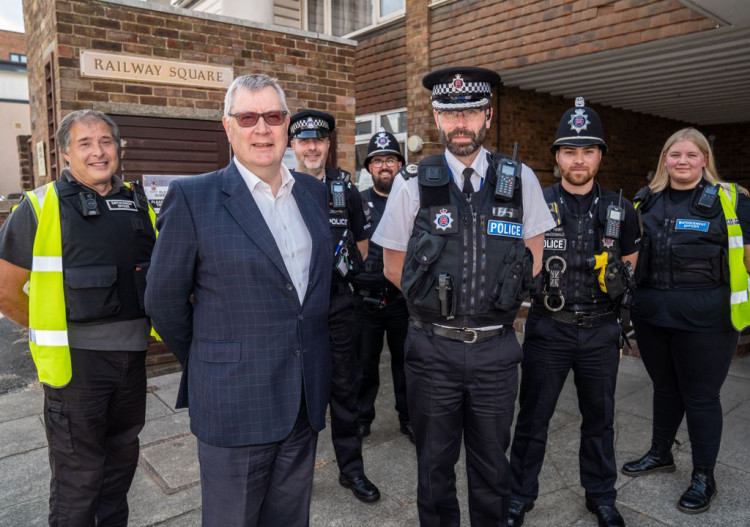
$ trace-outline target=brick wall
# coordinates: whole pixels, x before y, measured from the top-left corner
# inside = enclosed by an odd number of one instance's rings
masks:
[[[19,157],[19,164],[21,175],[19,185],[22,190],[30,190],[34,188],[33,186],[31,170],[31,154],[29,146],[30,135],[20,135],[16,137]]]
[[[15,53],[25,55],[26,53],[25,34],[13,32],[12,31],[0,30],[0,60],[8,61],[10,57],[10,53]]]
[[[42,64],[52,51],[55,55],[56,90],[59,118],[76,109],[91,108],[114,114],[217,120],[221,118],[223,98],[227,90],[82,77],[80,73],[80,51],[84,49],[161,59],[233,67],[235,75],[259,72],[277,77],[285,90],[291,111],[309,107],[329,112],[336,117],[338,133],[338,164],[350,171],[354,172],[354,46],[341,39],[319,39],[301,32],[282,33],[249,25],[237,25],[205,18],[183,16],[188,11],[152,6],[154,11],[113,2],[81,0],[27,0],[25,4],[25,19],[30,41],[39,42],[28,59],[34,141],[41,139],[41,132],[46,127]]]
[[[407,51],[405,33],[405,25],[402,23],[381,33],[369,36],[358,45],[356,52],[355,64],[356,86],[356,109],[358,115],[362,115],[390,109],[401,108],[407,106],[406,70]]]
[[[493,0],[474,0],[448,4],[432,11],[429,47],[430,63],[434,68],[469,61],[476,65],[486,65],[496,71],[623,47],[714,28],[715,22],[691,10],[676,0],[529,0],[522,2],[513,2]],[[463,31],[456,28],[473,28],[469,31]]]

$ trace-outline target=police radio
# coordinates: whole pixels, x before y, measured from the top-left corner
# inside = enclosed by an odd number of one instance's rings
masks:
[[[619,195],[618,205],[610,204],[607,209],[606,214],[605,237],[610,238],[619,239],[621,232],[621,227],[624,214],[623,215],[622,200],[622,188]]]
[[[514,146],[513,159],[504,158],[500,165],[497,168],[497,180],[495,190],[495,198],[505,200],[510,199],[514,196],[516,178],[520,173],[520,165],[516,159],[518,145],[517,141]]]
[[[698,201],[697,206],[704,210],[708,210],[712,208],[718,195],[719,185],[707,185],[704,189]]]
[[[141,181],[137,180],[132,182],[133,200],[135,204],[137,209],[144,212],[148,212],[148,201]]]
[[[346,202],[345,187],[342,181],[335,180],[331,182],[330,186],[331,192],[331,200],[330,207],[335,210],[340,209],[346,209]]]

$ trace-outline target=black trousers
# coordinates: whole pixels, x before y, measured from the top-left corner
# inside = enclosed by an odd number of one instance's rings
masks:
[[[348,289],[338,288],[334,284],[334,294],[330,297],[329,323],[332,363],[332,381],[330,403],[331,427],[331,436],[340,473],[348,477],[358,476],[364,473],[362,457],[362,441],[357,432],[358,422],[357,395],[359,390],[358,383],[357,357],[354,347],[355,321],[353,298]]]
[[[410,325],[406,345],[405,367],[410,418],[414,427],[418,462],[418,487],[417,502],[421,526],[459,526],[460,513],[456,490],[455,465],[459,457],[462,437],[465,447],[471,524],[477,526],[504,526],[506,522],[510,485],[507,459],[504,454],[510,442],[510,432],[518,383],[517,363],[521,360],[522,352],[514,331],[470,344],[447,339]]]
[[[138,435],[145,422],[146,387],[145,352],[100,351],[71,349],[72,379],[65,388],[55,389],[45,386],[44,420],[48,442],[51,472],[49,526],[127,526],[129,512],[127,496],[137,465],[139,453]]]
[[[671,445],[674,441],[679,425],[685,415],[691,444],[693,465],[699,468],[714,468],[720,447],[723,423],[720,390],[726,378],[740,334],[733,330],[710,332],[692,332],[652,325],[641,320],[632,320],[643,362],[654,385],[653,408],[653,438],[655,442]]]
[[[516,424],[511,452],[512,494],[514,499],[529,503],[534,501],[538,495],[538,478],[544,460],[549,424],[568,373],[572,368],[582,420],[579,458],[580,478],[588,499],[597,504],[614,504],[616,498],[615,483],[617,476],[614,447],[614,399],[619,359],[619,336],[622,328],[615,322],[596,328],[580,328],[562,323],[531,311],[526,323],[520,394],[520,409]]]
[[[202,491],[202,527],[249,527],[278,525],[288,527],[303,527],[308,526],[314,469],[315,453],[318,435],[311,427],[303,398],[295,425],[289,435],[281,441],[263,444],[238,447],[216,447],[198,440],[198,446]]]
[[[379,371],[380,359],[385,336],[391,355],[391,372],[394,386],[395,406],[400,422],[405,423],[409,421],[404,368],[404,348],[408,327],[408,312],[405,300],[401,297],[391,300],[387,300],[385,308],[380,309],[364,304],[361,295],[355,295],[356,331],[356,346],[361,374],[361,378],[358,398],[359,424],[369,424],[375,419],[374,403],[379,389],[380,380]]]

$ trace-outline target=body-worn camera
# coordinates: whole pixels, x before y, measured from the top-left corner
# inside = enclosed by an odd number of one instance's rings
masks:
[[[79,194],[80,206],[81,212],[84,217],[96,216],[100,215],[100,212],[97,201],[96,196],[93,192],[80,192]]]

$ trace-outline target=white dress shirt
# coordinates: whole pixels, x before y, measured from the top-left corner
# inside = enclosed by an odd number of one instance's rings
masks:
[[[282,164],[280,169],[281,185],[275,197],[270,186],[242,165],[235,157],[233,160],[250,191],[272,235],[281,254],[283,261],[299,297],[300,304],[304,301],[309,281],[309,271],[312,253],[312,238],[301,214],[296,201],[292,194],[292,188],[295,181],[288,169]]]

